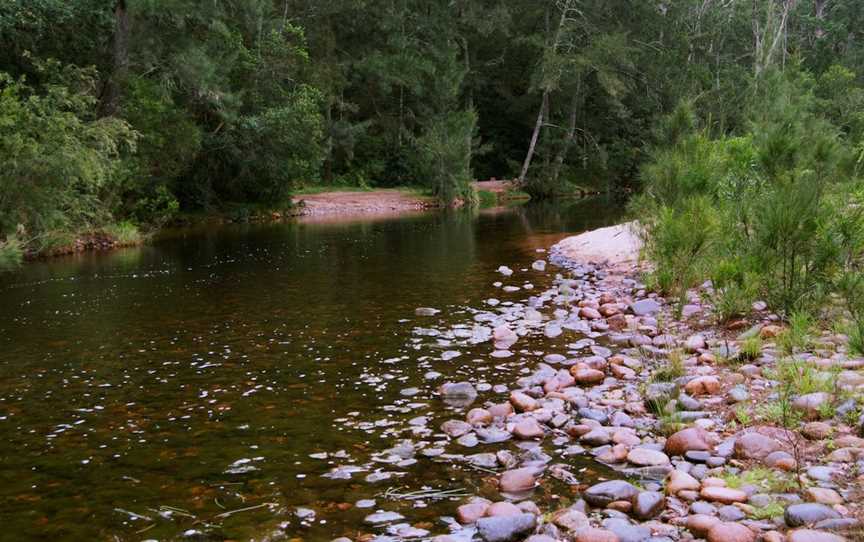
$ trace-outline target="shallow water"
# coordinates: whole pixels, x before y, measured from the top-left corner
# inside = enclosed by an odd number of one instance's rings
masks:
[[[545,286],[554,274],[530,271],[530,262],[544,255],[536,253],[567,234],[616,223],[618,205],[598,199],[561,204],[383,219],[237,226],[182,231],[146,247],[32,263],[0,280],[0,540],[261,540],[275,532],[314,541],[381,531],[363,524],[363,517],[377,510],[399,511],[411,523],[444,533],[436,518],[455,512],[452,500],[393,500],[391,491],[407,492],[427,487],[493,495],[494,476],[417,455],[417,463],[398,466],[372,460],[402,438],[433,442],[437,438],[413,436],[407,421],[424,415],[432,429],[455,414],[432,391],[447,379],[510,385],[539,352],[552,352],[553,344],[516,345],[534,351],[503,360],[490,358],[491,344],[453,348],[462,354],[447,362],[440,358],[449,345],[416,329],[471,322],[472,308],[484,308],[487,297],[523,302],[531,291],[504,292],[492,283]],[[368,468],[346,480],[321,477],[337,466],[351,464]],[[419,306],[442,309],[433,317],[414,316]],[[352,505],[359,499],[376,499],[376,507],[362,510]],[[297,506],[315,510],[315,517],[302,520],[295,513]],[[373,483],[363,479],[376,470],[393,476]],[[495,271],[502,264],[518,271],[507,279]],[[488,390],[477,400],[505,398]],[[544,488],[542,498],[567,498]],[[573,460],[577,468],[593,468],[587,460]],[[428,371],[443,373],[437,380],[423,377]],[[482,445],[462,453],[484,452]],[[399,393],[417,387],[415,395]]]

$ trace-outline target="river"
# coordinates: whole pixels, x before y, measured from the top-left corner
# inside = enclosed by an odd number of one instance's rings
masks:
[[[440,441],[406,422],[422,417],[433,430],[461,409],[443,404],[433,391],[444,381],[469,380],[487,386],[510,384],[548,345],[539,343],[507,360],[490,359],[491,345],[451,348],[447,337],[424,332],[431,324],[438,329],[466,322],[491,299],[521,301],[550,282],[555,269],[533,274],[529,265],[562,236],[614,223],[620,216],[616,202],[592,200],[476,211],[428,213],[394,218],[319,220],[261,225],[237,225],[177,231],[147,246],[101,254],[86,254],[30,264],[0,277],[0,514],[1,540],[259,540],[283,534],[289,539],[321,540],[382,531],[362,523],[365,516],[377,510],[398,511],[411,523],[442,533],[438,517],[454,513],[455,500],[392,498],[421,488],[462,489],[471,494],[489,492],[487,475],[420,455],[399,465],[375,459],[401,439]],[[345,480],[325,477],[341,464],[366,468]],[[429,318],[415,315],[417,306],[442,310]],[[505,264],[518,272],[507,279],[495,270]],[[498,280],[521,288],[508,293],[494,285]],[[451,349],[461,355],[444,362],[441,354]],[[505,397],[489,389],[478,400]],[[364,499],[377,502],[366,510],[355,505]]]

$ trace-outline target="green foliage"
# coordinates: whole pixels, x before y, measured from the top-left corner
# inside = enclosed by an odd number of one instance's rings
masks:
[[[451,113],[433,122],[427,132],[417,140],[418,154],[418,171],[431,184],[434,196],[447,205],[458,198],[474,204],[475,193],[470,184],[472,179],[471,166],[472,147],[476,123],[476,114],[472,111]]]
[[[116,224],[110,224],[102,228],[103,232],[113,239],[119,246],[128,246],[137,244],[141,242],[142,236],[137,226],[129,222],[124,221]]]
[[[742,343],[740,349],[740,357],[745,360],[749,360],[751,361],[757,359],[761,354],[763,344],[761,339],[758,335],[745,339]]]
[[[737,489],[746,486],[754,486],[759,487],[764,493],[782,493],[793,491],[798,487],[792,476],[787,474],[762,467],[756,467],[742,471],[740,474],[730,474],[726,473],[722,477],[726,482],[728,487]]]
[[[668,355],[668,363],[663,364],[652,372],[651,381],[660,382],[671,382],[679,378],[685,374],[684,363],[684,353],[679,350],[671,350]]]
[[[791,355],[807,348],[811,341],[810,337],[814,326],[813,319],[808,312],[799,311],[792,314],[789,319],[789,326],[780,333],[776,339],[777,346],[784,355]]]
[[[112,118],[96,118],[96,98],[87,91],[95,84],[93,72],[51,62],[41,66],[43,77],[55,81],[44,86],[39,92],[22,80],[16,80],[7,74],[0,73],[0,155],[6,157],[0,173],[0,236],[8,238],[18,231],[18,240],[26,250],[40,248],[45,235],[56,230],[71,230],[97,227],[111,219],[111,213],[102,202],[113,197],[121,189],[124,171],[123,155],[134,149],[136,134],[126,122]]]
[[[783,74],[771,70],[753,83],[747,113],[751,121],[741,135],[714,137],[697,123],[687,105],[673,112],[658,131],[662,142],[641,171],[646,190],[633,206],[647,224],[647,255],[655,264],[658,282],[665,290],[682,295],[683,290],[711,277],[715,288],[711,299],[720,321],[749,313],[752,301],[762,297],[786,316],[818,306],[837,286],[837,281],[861,254],[864,227],[857,206],[849,206],[850,145],[814,93],[815,81],[805,72],[790,68]]]
[[[21,242],[14,236],[10,236],[4,241],[0,242],[0,271],[11,269],[20,264],[23,258],[23,247]]]
[[[481,207],[490,207],[494,206],[498,204],[498,199],[497,195],[493,192],[485,190],[477,190],[477,196],[478,202]]]

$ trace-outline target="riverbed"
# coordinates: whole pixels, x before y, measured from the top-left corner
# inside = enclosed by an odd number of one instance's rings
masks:
[[[434,391],[445,381],[471,380],[491,393],[495,385],[509,385],[556,342],[552,340],[526,344],[509,359],[491,358],[492,347],[431,330],[468,328],[476,312],[524,300],[553,280],[554,267],[538,273],[529,266],[565,235],[616,223],[620,216],[616,202],[593,199],[565,203],[368,219],[348,218],[176,231],[150,245],[102,254],[86,254],[29,264],[16,272],[0,276],[0,453],[1,539],[16,540],[245,540],[284,537],[318,540],[378,532],[362,519],[377,510],[396,511],[413,524],[434,526],[441,515],[452,515],[458,499],[406,499],[405,494],[424,489],[484,494],[484,473],[421,455],[401,462],[391,460],[394,443],[412,438],[411,427],[436,427],[461,407],[444,404]],[[416,314],[418,306],[438,309],[431,317]],[[511,278],[496,271],[503,264],[517,271]],[[574,466],[591,470],[590,461],[574,458]],[[414,440],[435,440],[416,429]]]

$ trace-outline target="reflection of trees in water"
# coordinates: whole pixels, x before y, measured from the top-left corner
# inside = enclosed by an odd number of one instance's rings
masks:
[[[526,204],[513,208],[525,231],[532,232],[536,230],[548,232],[552,231],[559,232],[580,231],[613,224],[620,220],[625,204],[612,194],[589,198],[530,201]]]

